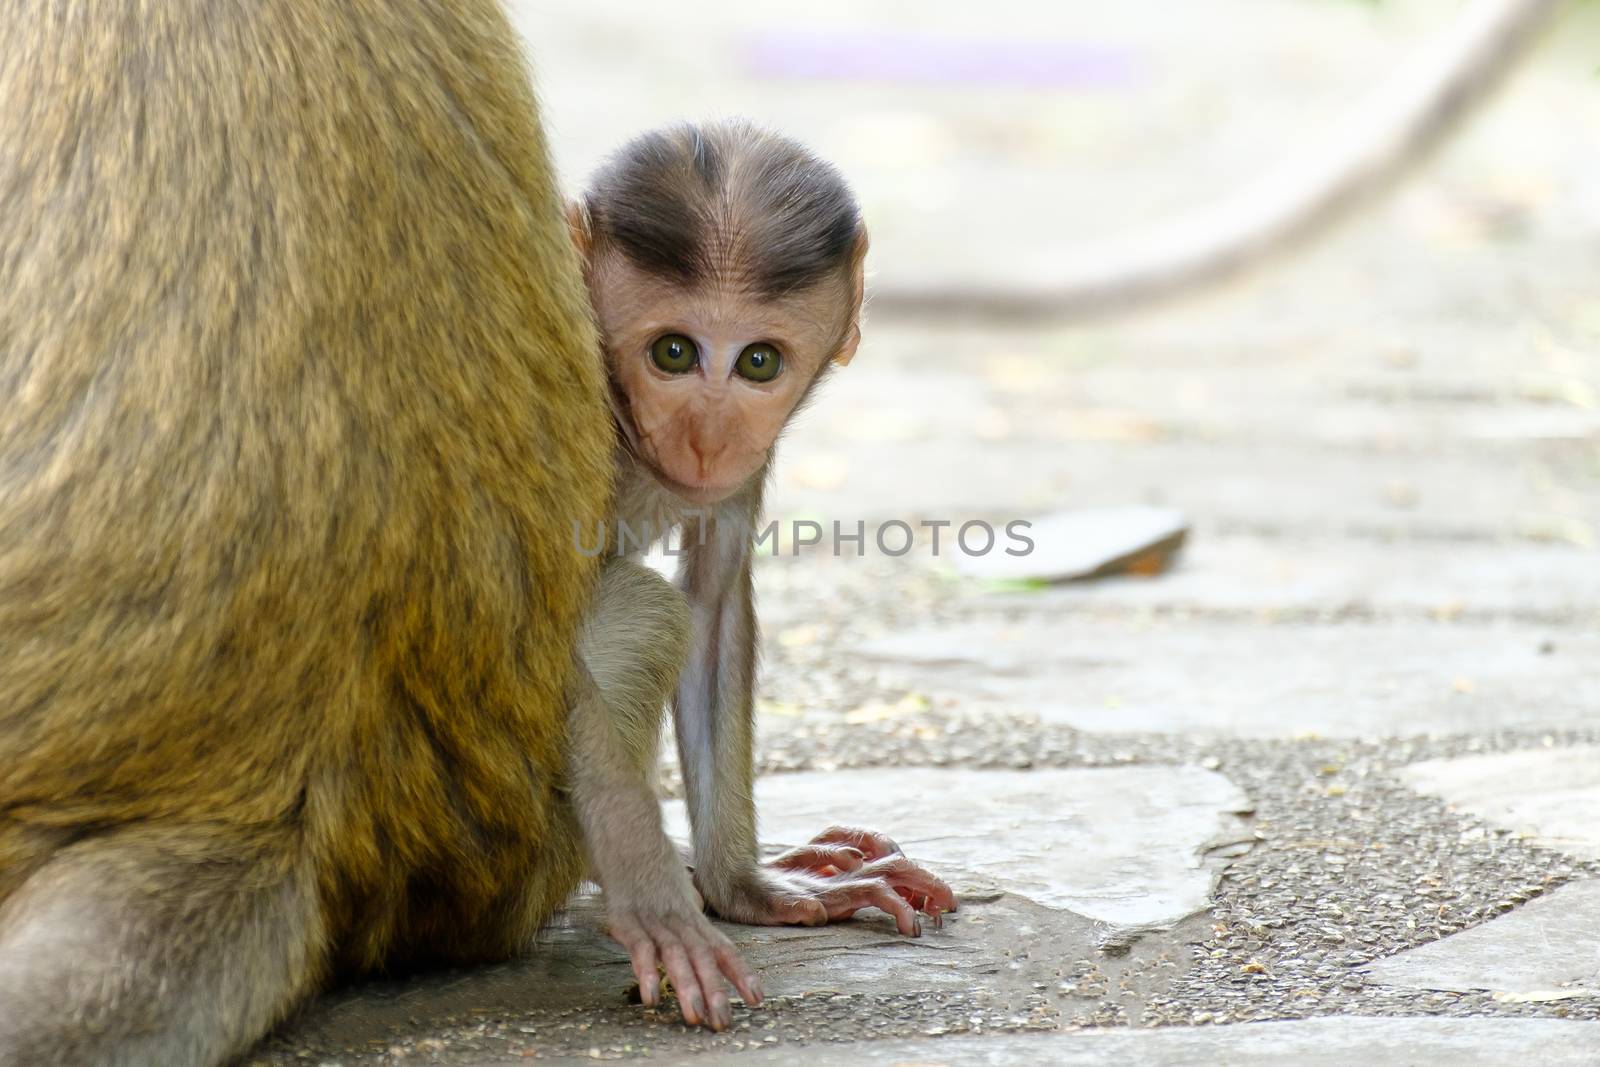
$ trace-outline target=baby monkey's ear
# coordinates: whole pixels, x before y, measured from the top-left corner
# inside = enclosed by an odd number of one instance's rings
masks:
[[[838,350],[832,357],[832,362],[839,366],[847,366],[854,357],[861,339],[860,324],[864,298],[864,263],[869,244],[868,234],[864,223],[858,227],[851,257],[849,281],[850,305],[845,335]]]
[[[593,239],[590,214],[583,199],[568,201],[566,209],[566,220],[571,237],[580,257],[587,267],[591,259]]]

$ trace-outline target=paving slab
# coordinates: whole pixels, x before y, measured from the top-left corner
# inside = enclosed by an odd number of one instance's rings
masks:
[[[1545,1001],[1600,996],[1600,879],[1571,883],[1496,919],[1373,964],[1366,972],[1376,981],[1388,985],[1447,991],[1489,990],[1499,999],[1514,1002]],[[1596,1041],[1596,1055],[1600,1058],[1600,1041]]]
[[[1438,796],[1455,807],[1524,836],[1545,847],[1592,859],[1600,859],[1600,746],[1584,745],[1562,748],[1543,748],[1509,753],[1423,761],[1402,769],[1400,778],[1421,792]]]
[[[1157,320],[1124,325],[1119,331],[1078,330],[1071,344],[1055,333],[992,335],[898,322],[872,324],[849,374],[829,379],[818,404],[802,413],[794,456],[809,449],[957,439],[977,448],[1002,441],[1063,449],[1094,442],[1127,445],[1212,442],[1345,450],[1370,457],[1379,468],[1393,455],[1444,453],[1470,448],[1481,458],[1579,456],[1600,427],[1600,384],[1586,355],[1547,345],[1529,354],[1523,366],[1508,368],[1491,316],[1478,333],[1443,344],[1434,335],[1463,329],[1459,317],[1431,323],[1425,339],[1407,343],[1387,337],[1382,327],[1360,345],[1342,337],[1321,340],[1317,347],[1341,354],[1310,372],[1304,362],[1284,360],[1285,347],[1305,348],[1294,326],[1252,315],[1234,324],[1226,336],[1193,337]],[[1100,347],[1121,347],[1137,337],[1138,360],[1112,359]],[[978,376],[969,365],[972,350],[987,352]],[[1416,495],[1411,504],[1425,509],[1435,501]]]
[[[1380,538],[1568,540],[1589,548],[1600,536],[1600,477],[1583,471],[1588,445],[1574,445],[1573,465],[1580,471],[1569,491],[1556,494],[1532,465],[1516,465],[1497,478],[1483,478],[1483,460],[1470,454],[1378,453],[1287,443],[1269,449],[1251,442],[1060,442],[999,441],[982,444],[983,464],[971,462],[979,446],[951,436],[843,450],[812,443],[803,429],[787,439],[770,494],[769,513],[778,518],[816,517],[848,523],[865,522],[1025,518],[1065,507],[1116,507],[1136,503],[1179,508],[1201,523],[1227,523],[1247,529],[1349,534]]]
[[[964,575],[985,580],[1059,582],[1089,579],[1121,573],[1152,575],[1167,569],[1187,538],[1189,522],[1181,512],[1163,508],[1131,507],[1059,512],[1026,520],[1026,526],[1008,527],[1004,538],[997,530],[985,541],[986,528],[971,529],[971,554],[959,550],[950,561]],[[962,544],[963,528],[957,528],[958,550]]]
[[[1600,1023],[1551,1020],[1489,1019],[1416,1019],[1348,1017],[1196,1028],[1083,1032],[1053,1035],[1019,1034],[868,1043],[846,1043],[667,1059],[668,1064],[747,1064],[751,1067],[807,1067],[832,1064],[877,1065],[884,1067],[1005,1067],[1049,1064],[1058,1067],[1101,1067],[1106,1064],[1139,1064],[1148,1067],[1278,1067],[1288,1063],[1301,1067],[1432,1067],[1504,1067],[1509,1063],[1533,1062],[1545,1067],[1593,1067],[1600,1052]]]
[[[1554,347],[1533,353],[1526,365],[1509,374],[1493,343],[1471,338],[1446,346],[1433,339],[1412,345],[1385,336],[1381,326],[1343,362],[1308,373],[1305,364],[1282,359],[1282,348],[1305,342],[1269,319],[1240,324],[1239,333],[1229,337],[1175,342],[1149,326],[1139,332],[1148,340],[1136,366],[1115,359],[1073,368],[1071,409],[1051,412],[1052,392],[1007,397],[1002,411],[991,415],[999,396],[980,393],[959,404],[919,409],[921,425],[1038,440],[1113,438],[1133,442],[1158,439],[1288,441],[1374,451],[1429,451],[1450,440],[1467,443],[1488,453],[1580,441],[1600,430],[1600,395],[1581,363]],[[830,432],[846,440],[901,409],[895,390],[884,387],[877,411],[854,405],[844,414],[858,422],[853,426],[831,418],[832,404],[818,412]],[[867,348],[874,367],[903,360],[897,330]],[[1327,339],[1327,348],[1348,346],[1348,339]],[[1440,326],[1454,331],[1462,325],[1458,318]],[[1226,350],[1206,350],[1198,363],[1196,345]]]
[[[1204,908],[1229,848],[1254,839],[1246,818],[1251,802],[1234,784],[1219,774],[1192,766],[1142,766],[1068,770],[1009,771],[915,768],[772,775],[757,782],[763,837],[770,844],[799,845],[831,824],[867,821],[895,838],[908,855],[949,876],[958,893],[986,882],[1043,904],[1116,925],[1165,924]],[[666,813],[670,833],[688,835],[684,805],[674,802]]]
[[[1034,712],[1042,719],[1096,732],[1150,732],[1259,737],[1399,737],[1466,733],[1514,727],[1590,726],[1600,702],[1600,635],[1569,633],[1553,644],[1542,630],[1505,625],[1444,626],[1401,623],[1254,626],[1114,619],[975,622],[888,635],[865,642],[857,653],[880,665],[883,682],[970,703]]]
[[[1457,544],[1445,553],[1437,544],[1289,539],[1227,535],[1213,528],[1197,530],[1171,568],[1155,579],[1115,576],[1068,586],[1020,591],[974,587],[965,605],[976,611],[999,604],[1047,615],[1117,606],[1133,609],[1171,609],[1211,613],[1249,613],[1266,618],[1307,614],[1420,615],[1443,623],[1471,617],[1507,616],[1554,622],[1600,620],[1600,554],[1564,544]]]
[[[991,891],[974,895],[940,928],[926,927],[921,938],[901,937],[882,913],[866,912],[849,922],[821,928],[763,928],[718,923],[760,975],[765,993],[772,999],[881,993],[886,989],[927,994],[983,990],[994,996],[1006,996],[1022,981],[1013,965],[1020,947],[1031,946],[1052,961],[1091,955],[1100,936],[1086,918]],[[626,954],[605,935],[598,894],[584,893],[547,929],[527,957],[502,964],[357,985],[322,998],[282,1031],[276,1044],[288,1056],[379,1046],[399,1039],[453,1031],[486,1020],[508,1021],[511,1035],[537,1034],[563,1012],[594,1013],[627,1008],[627,994],[634,981]],[[630,1021],[625,1013],[610,1035],[626,1041]]]
[[[1049,1029],[1102,1017],[1124,1018],[1187,969],[1197,919],[1168,928],[1111,931],[1082,916],[991,889],[968,896],[941,929],[926,928],[919,939],[899,936],[886,916],[867,911],[847,922],[819,929],[756,928],[719,924],[760,975],[768,1002],[754,1011],[734,1002],[734,1029],[721,1035],[683,1025],[671,1000],[654,1010],[627,1001],[633,978],[625,956],[605,935],[597,896],[582,893],[525,957],[505,964],[360,983],[320,998],[283,1026],[246,1061],[252,1067],[284,1067],[307,1062],[344,1067],[375,1067],[402,1061],[466,1067],[566,1056],[617,1058],[648,1051],[653,1057],[696,1051],[951,1033]]]

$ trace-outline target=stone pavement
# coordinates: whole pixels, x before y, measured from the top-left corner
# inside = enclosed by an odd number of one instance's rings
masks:
[[[1307,253],[1228,293],[1112,322],[1020,327],[873,318],[862,351],[784,444],[771,514],[842,525],[1033,518],[1067,509],[1153,504],[1185,512],[1193,527],[1175,567],[1161,576],[1051,585],[966,578],[927,536],[904,557],[781,551],[758,571],[765,644],[759,795],[768,845],[794,844],[835,820],[873,824],[952,880],[964,904],[943,928],[904,940],[878,912],[823,931],[726,928],[760,969],[771,1000],[716,1036],[627,1003],[628,967],[583,897],[528,958],[496,967],[373,983],[326,997],[257,1051],[255,1064],[507,1063],[628,1058],[724,1064],[1600,1063],[1600,266],[1600,84],[1592,69],[1600,16],[1577,10],[1498,102],[1399,194]],[[562,168],[577,179],[606,148],[641,127],[687,115],[751,113],[811,141],[857,181],[874,228],[873,270],[900,283],[1020,278],[1060,247],[1214,197],[1332,119],[1456,5],[1139,0],[1119,5],[930,4],[824,2],[791,12],[718,0],[696,7],[523,4],[516,18],[534,46]],[[871,80],[872,57],[898,57],[885,79]]]

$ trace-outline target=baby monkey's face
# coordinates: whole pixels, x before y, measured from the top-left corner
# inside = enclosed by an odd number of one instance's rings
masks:
[[[639,269],[619,253],[604,251],[592,262],[589,278],[611,375],[627,402],[621,416],[631,421],[638,450],[665,486],[693,503],[712,504],[735,494],[763,467],[780,431],[814,380],[835,360],[846,361],[853,354],[856,339],[853,282],[846,276],[828,279],[799,294],[763,300],[718,283],[688,288]]]

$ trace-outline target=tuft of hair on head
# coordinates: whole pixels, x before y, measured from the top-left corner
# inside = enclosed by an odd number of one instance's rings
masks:
[[[596,249],[614,248],[640,269],[691,287],[715,281],[732,284],[765,300],[804,291],[849,269],[862,227],[860,210],[851,190],[837,169],[796,142],[741,119],[701,124],[682,124],[648,132],[624,144],[596,173],[584,198]]]

